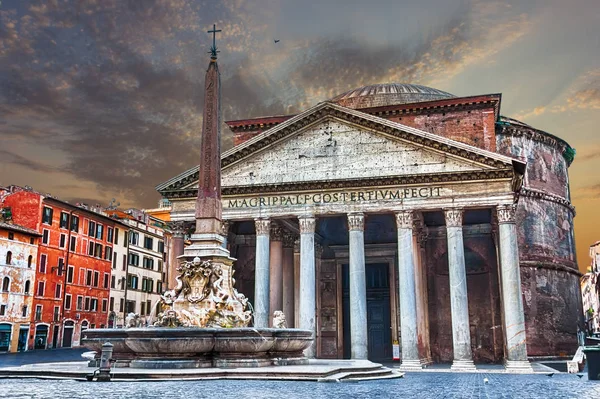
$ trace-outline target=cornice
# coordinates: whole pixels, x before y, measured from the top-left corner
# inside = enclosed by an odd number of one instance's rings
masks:
[[[436,174],[404,175],[385,177],[339,180],[324,180],[305,182],[295,182],[267,185],[222,187],[222,196],[277,193],[322,190],[395,186],[403,186],[419,184],[453,183],[460,182],[487,180],[512,179],[514,175],[512,168],[502,169],[440,173]],[[171,199],[193,198],[197,197],[197,188],[189,188],[191,189],[170,190],[162,192],[165,197]]]
[[[570,201],[562,197],[536,189],[528,188],[523,187],[520,191],[519,194],[520,197],[525,197],[538,199],[553,202],[563,206],[567,208],[572,212],[574,217],[576,214],[576,210]]]
[[[565,152],[572,147],[567,142],[546,132],[531,127],[507,124],[509,125],[501,125],[500,132],[496,132],[498,134],[515,137],[523,137],[539,143],[545,144],[560,151],[564,155],[569,167],[574,159],[569,159],[565,156]]]

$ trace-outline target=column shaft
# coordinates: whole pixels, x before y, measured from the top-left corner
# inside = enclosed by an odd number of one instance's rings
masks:
[[[255,281],[254,317],[254,327],[269,327],[269,293],[270,289],[269,278],[270,237],[269,235],[270,229],[270,220],[266,219],[256,219],[255,223],[256,231]]]
[[[475,369],[472,358],[469,317],[466,273],[464,251],[462,224],[462,210],[453,209],[445,211],[447,232],[449,275],[451,307],[454,359],[452,366],[453,369]]]
[[[292,329],[295,325],[294,298],[295,297],[294,286],[295,282],[294,275],[294,237],[290,234],[284,234],[283,245],[282,275],[283,281],[283,311],[286,317],[287,327]]]
[[[402,368],[407,369],[421,368],[419,357],[417,331],[417,325],[415,275],[415,264],[413,256],[413,218],[412,211],[404,211],[396,213],[398,241],[399,299],[400,304],[401,322]]]
[[[283,275],[282,262],[283,254],[282,229],[272,223],[271,228],[270,254],[269,258],[270,278],[269,282],[270,286],[269,294],[270,312],[270,326],[272,326],[273,313],[278,310],[281,311],[283,308]]]
[[[364,214],[348,214],[349,236],[349,293],[351,306],[350,307],[351,359],[368,359],[368,354],[367,303],[366,296],[366,279],[364,245]]]
[[[529,371],[531,367],[527,358],[526,335],[523,303],[522,298],[518,246],[515,219],[516,205],[503,205],[498,207],[500,260],[502,284],[501,283],[503,304],[507,354],[506,365],[507,369],[525,369]]]
[[[300,231],[300,273],[299,318],[300,328],[312,331],[316,338],[316,282],[315,259],[315,242],[314,238],[315,224],[315,217],[299,217]],[[316,339],[310,347],[305,350],[305,355],[310,358],[314,358],[316,354]]]

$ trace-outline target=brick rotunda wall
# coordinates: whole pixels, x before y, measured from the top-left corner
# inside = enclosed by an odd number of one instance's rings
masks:
[[[522,192],[518,203],[517,219],[522,285],[526,323],[528,352],[529,356],[561,356],[573,354],[577,348],[577,326],[582,317],[582,309],[578,270],[576,259],[573,227],[574,209],[570,202],[568,171],[569,164],[564,154],[569,148],[567,143],[544,132],[535,129],[516,121],[506,118],[496,127],[497,152],[528,162]]]

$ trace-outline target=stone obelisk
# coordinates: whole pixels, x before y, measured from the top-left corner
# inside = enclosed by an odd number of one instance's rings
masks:
[[[203,260],[212,260],[217,262],[231,265],[234,259],[229,256],[229,251],[223,246],[224,238],[222,234],[221,172],[220,135],[220,75],[217,62],[217,52],[215,40],[215,34],[220,31],[213,26],[213,30],[208,32],[213,34],[213,45],[210,52],[211,56],[205,78],[203,124],[201,140],[198,188],[198,194],[196,202],[195,217],[196,224],[195,233],[191,235],[191,245],[185,248],[184,253],[180,258],[187,260],[199,257]]]

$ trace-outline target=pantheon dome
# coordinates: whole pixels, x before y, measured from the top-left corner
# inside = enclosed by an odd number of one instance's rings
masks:
[[[451,98],[456,98],[452,94],[433,88],[421,85],[401,83],[387,83],[381,84],[368,85],[350,90],[334,97],[330,101],[345,107],[355,109],[376,107],[421,102],[433,101]]]

